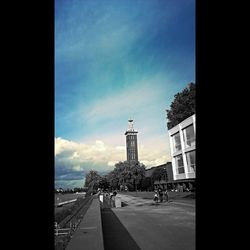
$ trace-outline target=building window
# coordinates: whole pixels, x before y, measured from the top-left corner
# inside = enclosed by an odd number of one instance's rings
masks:
[[[132,155],[132,159],[135,160],[136,160],[136,156],[135,151]]]
[[[173,142],[174,152],[180,151],[181,150],[181,146],[180,133],[179,132],[174,135],[173,136]]]
[[[184,139],[185,147],[187,148],[195,145],[195,140],[194,127],[195,126],[191,125],[189,126],[184,129],[183,128],[184,135]]]
[[[191,151],[187,153],[186,154],[188,168],[188,172],[195,172],[196,164],[195,151]]]
[[[182,155],[179,155],[175,157],[176,170],[177,174],[180,174],[185,173],[183,159]]]
[[[135,146],[135,141],[131,141],[131,146]]]

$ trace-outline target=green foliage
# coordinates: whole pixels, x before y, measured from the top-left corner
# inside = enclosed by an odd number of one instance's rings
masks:
[[[90,194],[92,193],[96,193],[99,186],[99,183],[101,179],[101,177],[98,173],[97,171],[91,170],[90,170],[88,174],[86,176],[85,182],[84,186],[88,188],[87,193],[86,191],[86,196],[92,195]]]
[[[71,214],[72,214],[73,211],[83,202],[84,198],[80,197],[78,197],[76,201],[72,206],[68,207],[65,208],[61,210],[56,213],[55,214],[55,220],[58,224],[64,219]]]
[[[107,176],[103,176],[103,178],[101,175],[99,182],[99,188],[101,188],[105,190],[109,188],[109,184],[108,181]]]
[[[127,183],[126,185],[128,189],[128,191],[133,191],[134,189],[134,185],[131,183]]]
[[[91,170],[90,169],[89,173],[87,173],[85,181],[85,185],[83,186],[88,187],[93,186],[95,184],[99,182],[100,176],[97,171]]]
[[[170,110],[166,110],[167,112],[167,117],[168,121],[167,126],[169,130],[187,118],[195,113],[195,85],[194,83],[190,83],[187,88],[186,88],[181,92],[176,94],[175,97],[174,101],[172,102],[170,106]]]
[[[140,188],[141,186],[142,180],[144,179],[145,175],[145,165],[141,163],[137,162],[133,162],[123,161],[125,162],[120,162],[115,164],[115,167],[113,171],[111,171],[107,177],[110,186],[114,189],[119,189],[120,185],[124,185],[128,186],[129,190],[133,189],[134,191],[137,187]]]

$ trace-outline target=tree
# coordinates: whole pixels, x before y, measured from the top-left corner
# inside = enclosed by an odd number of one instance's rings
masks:
[[[114,189],[118,189],[118,185],[119,179],[117,175],[116,171],[112,170],[114,171],[112,171],[108,174],[107,179],[108,182],[110,187]]]
[[[137,191],[138,186],[140,189],[142,186],[142,181],[145,177],[145,168],[144,164],[138,162],[133,165],[132,170],[134,180],[135,190]]]
[[[151,177],[145,177],[142,181],[142,182],[141,186],[143,190],[150,190],[151,192],[152,182]]]
[[[101,176],[99,182],[99,188],[101,188],[105,190],[109,188],[109,184],[108,181],[107,176]]]
[[[112,188],[116,189],[120,187],[120,185],[127,186],[131,189],[131,187],[135,190],[138,186],[141,187],[141,182],[145,175],[145,168],[144,164],[137,162],[131,162],[126,161],[122,162],[119,162],[115,164],[115,166],[114,170],[110,172],[107,178],[109,183]]]
[[[100,182],[101,177],[98,173],[97,171],[92,170],[91,169],[87,175],[86,174],[85,185],[83,186],[88,187],[88,193],[96,191],[99,185],[99,180]]]
[[[190,83],[184,90],[178,93],[174,96],[175,98],[173,102],[172,102],[170,106],[170,110],[166,110],[167,114],[168,123],[167,124],[168,129],[172,128],[190,116],[194,114],[195,114],[195,85],[194,83]]]

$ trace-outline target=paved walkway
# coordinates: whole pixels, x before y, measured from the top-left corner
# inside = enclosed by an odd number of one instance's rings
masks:
[[[142,250],[195,250],[195,203],[182,201],[177,201],[165,202],[155,205],[153,201],[123,194],[117,194],[127,206],[119,208],[113,208],[112,210],[137,244]]]
[[[99,201],[97,196],[94,196],[94,197],[84,217],[78,226],[76,232],[74,233],[72,238],[66,248],[66,250],[104,250],[103,234],[101,214]]]
[[[141,250],[131,235],[110,208],[104,208],[101,210],[103,234],[104,246],[104,250]]]

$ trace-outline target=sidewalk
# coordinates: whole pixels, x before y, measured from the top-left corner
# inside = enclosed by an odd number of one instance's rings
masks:
[[[121,201],[127,205],[129,204],[130,207],[134,207],[145,206],[155,205],[155,203],[153,200],[141,198],[142,197],[137,197],[129,195],[122,194],[118,194],[117,197],[119,197],[123,200]],[[159,202],[156,204],[162,206],[167,206],[171,204],[171,205],[175,204],[178,205],[182,205],[186,206],[195,207],[195,200],[174,199],[170,199],[167,203],[165,200],[161,203]]]
[[[155,205],[153,201],[123,194],[116,195],[121,198],[127,205],[127,206],[119,208],[113,208],[112,210],[140,248],[143,250],[195,250],[195,204],[179,201],[165,202]]]
[[[100,207],[99,201],[97,195],[92,201],[92,202],[80,224],[77,228],[76,232],[74,233],[72,238],[66,248],[66,250],[83,250],[81,249],[90,250],[104,250],[102,223]]]

